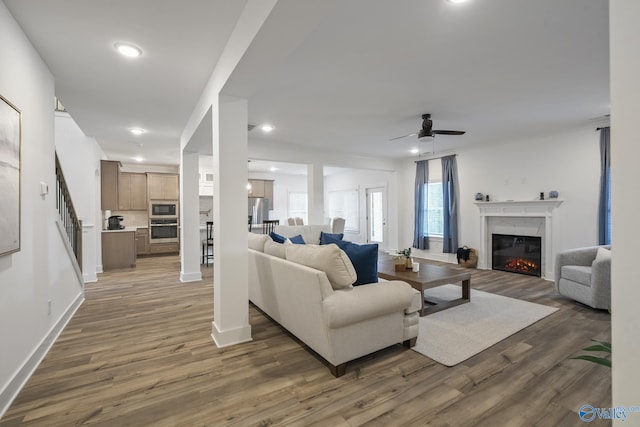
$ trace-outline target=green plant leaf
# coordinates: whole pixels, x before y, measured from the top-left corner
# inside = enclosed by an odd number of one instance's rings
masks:
[[[595,342],[605,347],[607,347],[609,352],[611,352],[611,343],[606,342],[602,341],[600,341],[592,339],[591,341]]]
[[[581,355],[579,356],[571,358],[573,359],[577,359],[589,361],[598,364],[611,368],[611,360],[609,359],[602,358],[589,355]]]
[[[595,345],[585,348],[582,349],[585,351],[600,351],[604,352],[611,353],[611,348],[601,344],[597,344],[599,345]]]

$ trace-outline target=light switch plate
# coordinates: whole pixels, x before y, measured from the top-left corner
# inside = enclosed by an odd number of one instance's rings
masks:
[[[45,182],[40,182],[40,195],[44,196],[48,194],[49,190],[48,189],[48,184],[44,183]]]

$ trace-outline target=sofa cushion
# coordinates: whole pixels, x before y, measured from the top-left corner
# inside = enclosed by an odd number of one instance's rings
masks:
[[[286,245],[284,244],[278,243],[268,238],[267,238],[264,244],[264,253],[273,256],[284,259],[286,258]]]
[[[330,239],[337,240],[342,240],[344,236],[344,233],[329,233],[321,232],[320,235],[320,244],[323,245],[331,243],[333,243],[334,242]]]
[[[331,227],[328,225],[307,225],[295,226],[277,225],[274,230],[277,233],[285,237],[290,237],[298,235],[302,236],[306,244],[320,244],[320,232],[331,232]]]
[[[305,241],[301,235],[295,235],[297,236],[289,237],[288,239],[291,243],[296,244],[305,244]]]
[[[377,268],[378,258],[378,244],[364,244],[362,245],[333,238],[324,233],[323,237],[326,242],[335,244],[345,252],[351,261],[355,269],[357,275],[357,279],[353,286],[375,283],[378,283],[378,272]]]
[[[283,236],[274,232],[270,232],[269,237],[275,242],[280,243],[284,243],[286,239],[287,238]]]
[[[592,268],[589,266],[566,265],[561,267],[561,278],[565,279],[582,284],[586,286],[591,286],[591,276]]]
[[[357,275],[349,258],[338,246],[333,244],[320,246],[321,245],[285,245],[287,260],[300,264],[325,272],[333,290],[348,287],[356,281]]]
[[[260,234],[257,234],[250,232],[248,234],[248,248],[259,251],[264,253],[264,245],[267,239],[268,241],[268,236]]]

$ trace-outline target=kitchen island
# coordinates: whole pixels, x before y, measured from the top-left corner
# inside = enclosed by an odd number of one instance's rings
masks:
[[[131,268],[136,266],[136,227],[127,227],[120,230],[102,230],[102,255],[103,271],[125,268]]]

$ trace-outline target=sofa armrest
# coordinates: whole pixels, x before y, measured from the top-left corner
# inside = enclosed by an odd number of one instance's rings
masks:
[[[419,292],[403,281],[390,281],[374,284],[362,285],[351,288],[339,289],[323,300],[324,313],[327,324],[330,328],[337,328],[380,316],[396,312],[403,312],[411,306],[412,301]]]

